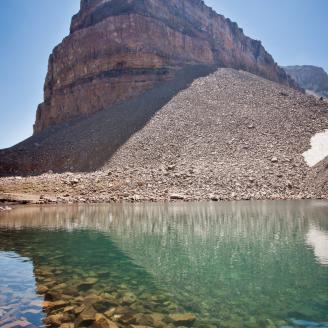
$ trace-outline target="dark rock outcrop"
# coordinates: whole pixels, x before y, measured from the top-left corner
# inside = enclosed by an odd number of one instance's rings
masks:
[[[216,13],[199,0],[81,0],[81,8],[78,14],[73,17],[69,36],[64,39],[51,53],[44,91],[44,102],[38,107],[34,129],[35,133],[40,133],[50,126],[105,109],[115,104],[141,94],[160,83],[174,78],[176,71],[181,69],[184,65],[206,65],[218,67],[230,67],[248,71],[274,81],[289,85],[294,84],[263,47],[260,41],[256,41],[245,36],[237,24]]]
[[[309,65],[305,65],[303,66],[290,66],[284,67],[286,73],[292,77],[296,82],[301,87],[311,94],[317,95],[319,97],[323,97],[328,98],[328,75],[323,68]]]

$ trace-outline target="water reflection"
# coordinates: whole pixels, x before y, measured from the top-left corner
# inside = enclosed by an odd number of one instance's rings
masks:
[[[296,326],[291,319],[314,320],[319,323],[327,320],[328,296],[328,203],[319,201],[292,201],[288,202],[263,202],[168,204],[131,204],[21,208],[0,217],[0,250],[14,250],[33,259],[38,284],[45,284],[44,267],[61,269],[55,275],[57,285],[65,283],[78,287],[79,280],[97,276],[97,283],[92,290],[100,295],[106,288],[121,298],[127,293],[132,293],[140,300],[139,309],[147,309],[151,298],[157,298],[151,310],[167,314],[171,312],[191,311],[200,318],[195,325],[229,327],[280,327],[284,325]],[[78,295],[86,297],[90,291],[78,291]]]
[[[42,310],[41,306],[42,300],[35,292],[35,279],[33,273],[33,265],[29,258],[19,256],[16,252],[0,252],[0,326],[4,327],[10,323],[12,327],[26,326],[30,323],[37,326],[42,325]]]
[[[318,228],[314,226],[310,226],[309,233],[308,231],[306,238],[308,246],[309,244],[312,248],[313,247],[315,255],[319,263],[323,265],[328,265],[328,232],[326,231],[319,230]]]
[[[200,203],[174,203],[154,204],[150,203],[102,205],[76,205],[20,207],[11,212],[2,213],[0,217],[0,227],[17,230],[27,228],[63,229],[69,231],[76,229],[86,229],[110,232],[114,226],[121,229],[130,229],[144,233],[167,233],[168,223],[173,220],[179,225],[178,229],[183,230],[187,229],[193,233],[205,237],[214,227],[225,231],[227,235],[234,234],[256,234],[259,230],[266,234],[278,227],[282,228],[287,234],[296,227],[302,231],[308,229],[308,223],[312,222],[321,229],[328,230],[328,222],[327,218],[328,206],[327,201],[256,201],[250,202]]]

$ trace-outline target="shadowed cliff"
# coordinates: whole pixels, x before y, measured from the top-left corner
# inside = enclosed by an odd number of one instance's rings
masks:
[[[21,175],[40,174],[51,170],[55,172],[76,171],[93,171],[100,168],[108,161],[118,148],[124,144],[133,134],[145,126],[155,113],[159,110],[175,95],[181,90],[189,86],[192,81],[196,78],[210,74],[215,69],[212,67],[199,65],[185,68],[177,72],[174,79],[165,82],[137,97],[121,103],[87,117],[70,121],[66,123],[57,125],[29,138],[21,143],[9,149],[0,150],[0,176]]]

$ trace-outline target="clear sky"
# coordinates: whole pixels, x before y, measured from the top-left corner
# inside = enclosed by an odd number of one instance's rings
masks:
[[[37,106],[42,101],[44,79],[46,74],[48,57],[54,47],[68,34],[71,16],[78,12],[80,0],[0,0],[0,42],[1,48],[0,73],[0,149],[11,146],[31,135]],[[218,12],[235,21],[242,27],[247,35],[260,40],[266,48],[280,65],[305,64],[311,64],[323,67],[328,71],[328,0],[204,0]]]

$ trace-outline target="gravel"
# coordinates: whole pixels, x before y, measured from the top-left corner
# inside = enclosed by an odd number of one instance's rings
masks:
[[[159,110],[152,117],[143,127],[130,136],[97,171],[86,173],[51,173],[33,177],[9,177],[0,179],[0,193],[7,194],[34,194],[39,202],[95,202],[160,200],[201,200],[296,199],[313,198],[328,199],[328,169],[327,158],[312,168],[307,165],[302,155],[310,146],[311,136],[328,128],[328,103],[286,87],[245,72],[231,69],[219,69],[214,73],[196,80],[187,88],[176,95]]]

